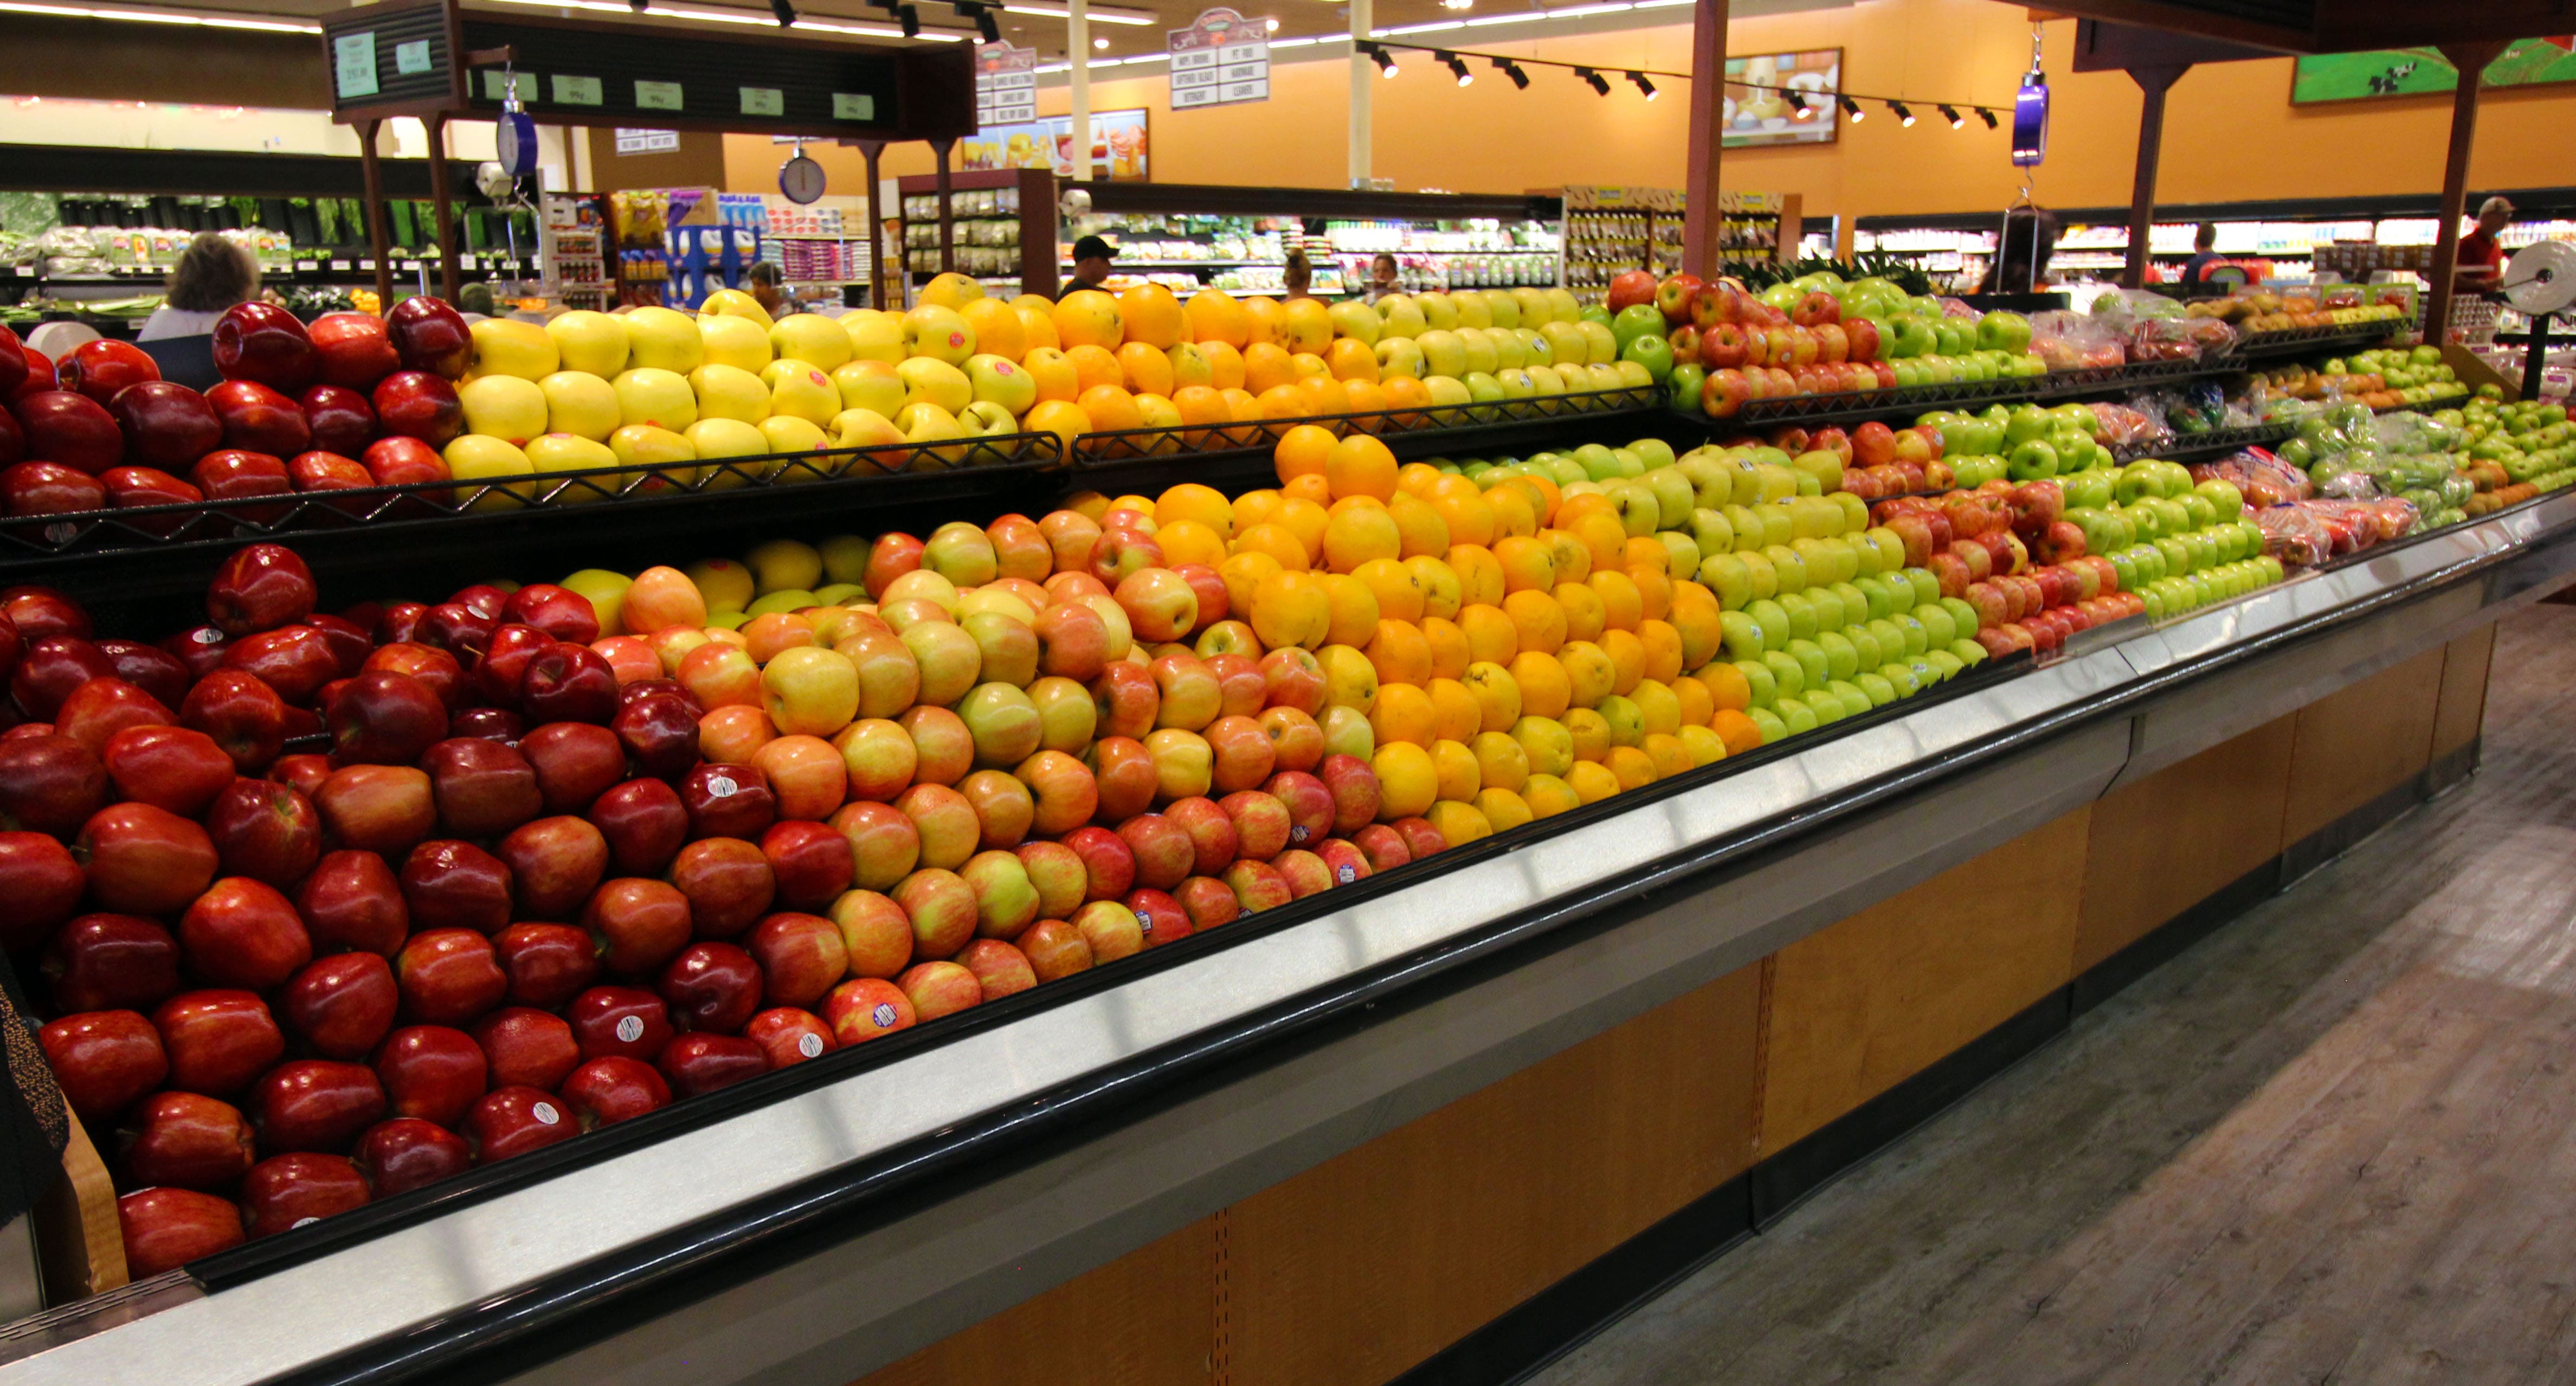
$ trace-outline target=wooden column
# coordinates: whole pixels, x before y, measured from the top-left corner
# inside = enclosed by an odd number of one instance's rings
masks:
[[[433,114],[425,120],[428,141],[427,166],[431,180],[436,242],[440,252],[442,296],[452,305],[459,301],[461,289],[461,263],[453,213],[444,139],[447,117],[443,114]]]
[[[867,231],[870,267],[870,307],[881,310],[890,306],[885,291],[885,237],[882,222],[880,181],[880,160],[885,145],[883,141],[859,141],[858,146],[862,153],[866,169]]]
[[[1712,280],[1718,276],[1724,258],[1718,200],[1722,144],[1723,92],[1728,18],[1726,0],[1695,0],[1693,22],[1688,163],[1685,180],[1686,200],[1682,271]]]
[[[381,121],[373,118],[358,121],[355,128],[361,143],[364,203],[380,314],[390,307],[391,267],[381,168],[377,145]]]
[[[955,139],[930,140],[934,153],[938,205],[939,261],[942,274],[955,271],[951,174],[951,157]]]
[[[2426,306],[2424,341],[2437,345],[2447,342],[2447,325],[2453,296],[2460,233],[2459,224],[2464,213],[2469,159],[2472,152],[2483,70],[2504,48],[2502,41],[2478,41],[2441,45],[2444,54],[2457,69],[2452,125],[2447,155],[2430,290]]]
[[[2151,230],[2167,92],[2171,85],[2188,69],[2188,64],[2133,67],[2127,70],[2142,90],[2143,102],[2129,222],[2129,247],[2121,281],[2124,287],[2135,289],[2145,284],[2145,270],[2150,261],[2149,235]]]

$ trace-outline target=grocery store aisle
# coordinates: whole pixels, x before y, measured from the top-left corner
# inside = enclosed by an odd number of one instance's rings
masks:
[[[2068,1035],[1535,1378],[1543,1386],[1658,1383],[2543,1381],[2576,1378],[2576,1182],[2576,610],[2543,605],[2504,622],[2497,642],[2481,772],[2077,1021]]]

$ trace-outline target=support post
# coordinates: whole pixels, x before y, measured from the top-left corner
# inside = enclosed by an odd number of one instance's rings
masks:
[[[1359,45],[1373,35],[1373,0],[1348,0],[1352,47],[1349,62],[1348,186],[1355,189],[1369,188],[1373,174],[1373,96],[1379,72],[1373,61],[1364,54]]]
[[[2190,68],[2186,64],[2133,67],[2127,70],[2142,91],[2143,100],[2129,226],[2129,244],[2121,284],[2133,290],[2142,287],[2151,255],[2149,241],[2152,225],[2167,94],[2171,85]]]
[[[1088,29],[1087,0],[1068,0],[1067,11],[1068,74],[1070,99],[1069,140],[1072,147],[1072,176],[1075,181],[1086,183],[1093,180],[1095,170],[1091,160],[1091,111],[1088,54],[1091,50]]]
[[[441,262],[440,279],[443,297],[451,304],[458,302],[461,292],[461,266],[445,151],[446,115],[433,113],[425,122],[427,137],[427,169],[432,182],[432,197],[435,225],[435,242],[439,249]]]
[[[867,227],[870,273],[870,307],[879,310],[900,306],[899,298],[890,301],[885,291],[887,282],[885,240],[881,204],[880,160],[885,145],[884,141],[862,141],[857,143],[862,153],[866,168]]]
[[[951,165],[951,157],[955,142],[954,137],[930,141],[934,152],[939,236],[938,244],[940,269],[943,274],[955,271]]]
[[[2442,51],[2458,70],[2431,280],[2431,290],[2426,302],[2423,341],[2437,346],[2446,343],[2451,304],[2454,294],[2461,220],[2464,215],[2468,166],[2473,147],[2483,70],[2504,49],[2501,41],[2477,41],[2442,45]]]
[[[358,121],[355,126],[361,145],[363,192],[379,312],[389,309],[392,275],[381,167],[377,144],[381,121],[373,118]]]
[[[1724,65],[1727,43],[1727,0],[1695,0],[1693,22],[1688,159],[1685,181],[1685,219],[1682,270],[1711,281],[1719,275],[1724,260],[1723,221],[1718,205],[1722,136]]]

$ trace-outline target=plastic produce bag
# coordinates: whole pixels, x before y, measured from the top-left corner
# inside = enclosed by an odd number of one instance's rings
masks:
[[[2087,315],[2058,309],[2032,315],[2032,351],[2041,357],[2051,372],[2120,367],[2128,362],[2125,333],[2120,325]]]
[[[2160,418],[2134,406],[2104,401],[2089,406],[2100,422],[2100,441],[2123,456],[2135,456],[2160,450],[2173,444],[2173,433]]]
[[[2260,510],[2304,499],[2315,493],[2310,477],[2263,448],[2251,447],[2216,461],[2193,464],[2189,469],[2195,482],[2218,479],[2234,483],[2248,505]]]
[[[2334,534],[2319,518],[2296,506],[2279,506],[2255,511],[2252,518],[2264,536],[2264,552],[2289,567],[2311,566],[2325,562],[2334,555]]]

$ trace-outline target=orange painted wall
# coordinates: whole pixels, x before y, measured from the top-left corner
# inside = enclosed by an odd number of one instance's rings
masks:
[[[2001,207],[2019,190],[2004,135],[1973,120],[1954,133],[1929,108],[1942,98],[2007,104],[2030,54],[2026,9],[1994,0],[1863,0],[1851,7],[1736,20],[1728,45],[1736,54],[1841,46],[1848,89],[1908,97],[1923,120],[1906,130],[1881,108],[1829,146],[1727,151],[1721,176],[1724,187],[1802,193],[1809,216],[1976,211]],[[1418,54],[1399,78],[1373,82],[1375,172],[1404,187],[1504,193],[1574,183],[1681,185],[1686,144],[1687,86],[1676,80],[1651,104],[1622,82],[1604,99],[1561,70],[1533,69],[1526,92],[1486,68],[1463,90]],[[2287,58],[2199,67],[2178,82],[2169,99],[2160,198],[2175,202],[2437,192],[2448,128],[2448,101],[2430,97],[2294,108],[2288,102],[2291,63]],[[1278,64],[1271,102],[1172,116],[1161,71],[1092,85],[1094,108],[1148,107],[1158,182],[1334,187],[1344,184],[1348,65],[1338,60]],[[2050,158],[2031,179],[2037,201],[2059,207],[2117,205],[2128,201],[2141,96],[2124,73],[2072,73],[2073,22],[2045,25],[2046,63],[2055,89]],[[2576,86],[2491,95],[2483,108],[2471,188],[2559,186],[2573,182],[2563,133],[2576,123]],[[1686,25],[1477,47],[1605,67],[1681,69],[1689,61]],[[730,186],[765,189],[779,157],[763,139],[727,138]],[[926,146],[888,150],[888,174],[930,171]],[[837,189],[860,184],[855,153],[822,152]],[[1061,115],[1070,101],[1062,88],[1040,91],[1041,111]]]

